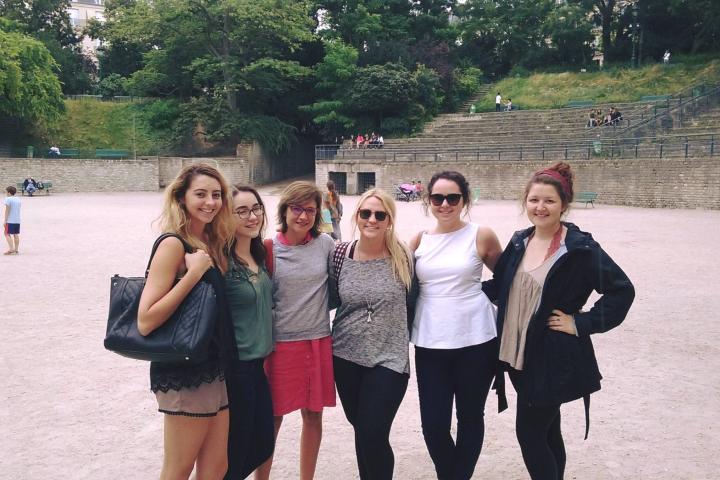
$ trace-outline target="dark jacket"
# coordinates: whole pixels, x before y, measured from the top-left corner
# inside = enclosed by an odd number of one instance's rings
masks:
[[[634,287],[626,275],[602,249],[589,233],[583,232],[571,223],[564,223],[568,230],[565,241],[567,253],[559,258],[549,271],[543,289],[539,307],[528,325],[525,349],[524,373],[526,381],[526,400],[530,405],[545,406],[556,405],[583,397],[599,390],[601,377],[589,334],[609,331],[623,321],[634,299]],[[496,265],[493,279],[483,284],[484,291],[498,306],[497,327],[501,339],[508,296],[513,279],[525,252],[525,239],[534,231],[533,227],[515,233]],[[549,329],[546,322],[554,308],[575,316],[578,337]],[[496,380],[500,411],[507,407],[504,389],[504,373],[501,367]],[[593,290],[603,295],[589,311],[580,312]]]

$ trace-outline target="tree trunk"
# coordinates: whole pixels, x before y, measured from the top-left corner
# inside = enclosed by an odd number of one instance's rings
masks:
[[[238,110],[237,99],[237,93],[233,84],[233,78],[230,65],[230,44],[228,36],[229,26],[229,14],[226,10],[223,19],[222,53],[223,77],[226,103],[230,111],[234,112]]]
[[[612,23],[615,4],[617,0],[598,0],[596,4],[602,19],[602,37],[604,62],[609,62],[612,56],[611,39]]]

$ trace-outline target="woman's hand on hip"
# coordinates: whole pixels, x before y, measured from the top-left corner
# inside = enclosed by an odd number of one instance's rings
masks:
[[[575,321],[573,316],[565,313],[558,309],[554,309],[548,319],[547,324],[550,329],[553,330],[576,336],[577,334],[577,330],[575,325]]]

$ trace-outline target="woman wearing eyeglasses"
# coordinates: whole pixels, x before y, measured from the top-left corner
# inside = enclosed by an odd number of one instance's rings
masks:
[[[233,210],[236,221],[234,240],[228,252],[228,269],[225,275],[227,297],[231,314],[236,348],[226,367],[226,379],[231,413],[228,452],[229,465],[226,480],[245,478],[271,455],[274,447],[274,423],[269,385],[263,367],[263,362],[272,350],[272,283],[265,264],[266,253],[262,238],[262,233],[267,222],[263,201],[256,190],[249,186],[237,185],[233,188]]]
[[[389,441],[391,426],[407,388],[410,369],[408,347],[409,342],[407,306],[412,278],[412,254],[398,239],[393,228],[395,223],[395,204],[391,197],[380,189],[373,189],[362,195],[352,220],[360,235],[357,241],[339,244],[335,249],[331,279],[337,279],[337,288],[331,289],[339,294],[339,306],[333,324],[333,361],[336,384],[345,414],[355,431],[355,446],[360,479],[377,480],[392,479],[394,467],[394,456]]]
[[[493,269],[502,250],[495,233],[489,228],[462,220],[462,212],[470,213],[470,188],[463,175],[454,171],[444,171],[434,175],[428,185],[427,206],[437,221],[433,227],[416,235],[410,244],[416,259],[416,271],[420,289],[411,336],[415,349],[415,358],[423,435],[439,479],[467,479],[471,478],[482,447],[484,435],[484,407],[496,366],[498,351],[494,308],[482,290],[481,279],[483,266]],[[450,431],[453,400],[456,406],[457,438],[453,440]]]
[[[273,335],[275,342],[274,352],[268,357],[265,366],[271,389],[276,437],[284,415],[300,409],[303,422],[300,445],[300,479],[309,480],[314,476],[322,434],[322,412],[324,407],[335,406],[335,391],[332,364],[332,340],[330,334],[328,276],[330,255],[336,245],[330,236],[319,232],[321,217],[322,193],[313,183],[298,181],[290,184],[282,193],[278,208],[278,220],[282,228],[272,241],[274,270],[273,277]],[[258,470],[258,478],[269,479],[272,457]]]

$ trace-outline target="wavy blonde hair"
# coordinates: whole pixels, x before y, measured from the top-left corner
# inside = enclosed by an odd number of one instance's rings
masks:
[[[386,192],[378,188],[367,190],[358,201],[352,217],[353,233],[358,232],[357,220],[358,214],[364,201],[370,198],[375,198],[380,201],[388,215],[389,223],[385,235],[385,240],[386,246],[390,254],[392,267],[395,278],[400,280],[405,286],[409,290],[411,286],[413,274],[412,267],[413,263],[412,254],[408,248],[397,236],[393,227],[395,226],[396,208],[393,198]]]
[[[177,234],[195,249],[203,249],[211,256],[216,266],[224,273],[227,268],[227,259],[225,253],[230,246],[234,238],[235,223],[232,214],[232,199],[228,183],[220,172],[214,167],[205,163],[199,163],[184,167],[177,176],[167,187],[164,194],[164,203],[162,212],[158,219],[159,224],[162,231]],[[184,202],[185,195],[193,179],[201,174],[213,178],[219,182],[221,189],[221,208],[211,222],[206,225],[204,230],[208,237],[207,245],[202,241],[194,237],[189,231],[190,221]]]

